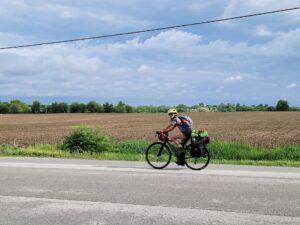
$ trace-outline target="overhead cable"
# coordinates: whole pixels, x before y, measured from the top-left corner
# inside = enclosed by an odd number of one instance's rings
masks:
[[[258,13],[250,14],[239,16],[232,17],[219,19],[205,21],[192,23],[177,25],[165,27],[156,28],[141,30],[134,31],[121,33],[112,34],[89,37],[71,39],[58,41],[45,42],[41,43],[31,44],[20,45],[4,47],[0,47],[0,50],[11,49],[22,48],[38,46],[46,45],[50,45],[64,43],[81,41],[88,40],[107,38],[112,37],[129,35],[141,33],[152,32],[156,31],[167,30],[176,28],[180,28],[184,27],[201,25],[205,24],[214,23],[225,21],[240,19],[251,17],[259,16],[284,12],[300,9],[300,7],[296,7],[292,8],[289,8],[277,10]]]

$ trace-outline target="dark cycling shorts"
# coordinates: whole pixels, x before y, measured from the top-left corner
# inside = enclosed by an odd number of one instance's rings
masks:
[[[185,136],[186,138],[190,138],[191,133],[191,129],[190,128],[186,130],[181,130],[181,131]]]

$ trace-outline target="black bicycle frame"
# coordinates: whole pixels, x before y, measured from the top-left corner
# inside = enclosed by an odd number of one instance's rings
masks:
[[[166,135],[164,139],[163,143],[157,155],[158,157],[161,156],[162,151],[165,146],[169,146],[168,147],[176,156],[178,156],[178,151],[175,149],[173,147],[170,143],[170,138],[169,140],[168,135]],[[187,137],[185,141],[182,143],[184,151],[185,153],[186,149],[185,150],[186,146],[187,143],[190,139],[190,137]],[[158,131],[157,134],[159,135]]]

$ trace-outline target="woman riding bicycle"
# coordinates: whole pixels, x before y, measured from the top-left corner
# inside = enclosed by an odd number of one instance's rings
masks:
[[[179,129],[179,133],[175,134],[177,135],[172,136],[171,140],[176,144],[179,151],[179,158],[178,165],[184,165],[183,161],[184,157],[184,152],[182,152],[183,147],[182,144],[183,143],[189,138],[190,138],[192,124],[193,122],[191,118],[187,116],[179,115],[178,114],[176,108],[172,108],[168,110],[168,116],[169,114],[171,120],[171,124],[166,127],[162,132],[169,132],[173,130],[177,127]],[[181,140],[181,143],[178,141]]]

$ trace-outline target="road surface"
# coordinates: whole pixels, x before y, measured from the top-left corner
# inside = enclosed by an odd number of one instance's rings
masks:
[[[78,225],[120,225],[130,224],[137,225],[164,224],[215,225],[223,224],[251,225],[281,224],[300,225],[300,168],[235,166],[209,165],[204,171],[194,171],[172,164],[162,170],[155,170],[149,167],[146,162],[134,162],[77,160],[34,158],[15,158],[5,157],[0,159],[0,225]]]

